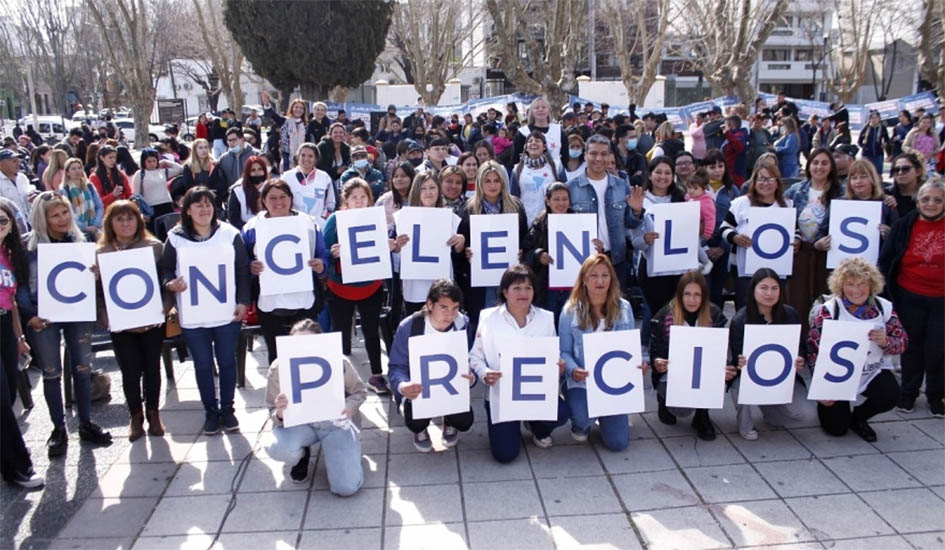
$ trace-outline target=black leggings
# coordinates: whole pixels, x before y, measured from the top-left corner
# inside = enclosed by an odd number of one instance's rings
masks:
[[[468,431],[472,426],[474,422],[474,414],[471,407],[469,411],[443,416],[445,426],[455,427],[458,431],[464,432]],[[405,423],[406,427],[413,433],[420,433],[428,427],[432,419],[428,418],[422,419],[414,419],[412,413],[412,405],[411,401],[406,399],[403,404]]]
[[[945,298],[940,297],[936,298],[918,295],[900,288],[896,294],[896,308],[909,339],[908,347],[902,355],[902,392],[904,396],[914,399],[918,396],[924,379],[926,393],[929,403],[941,402],[945,394],[945,347],[942,336],[945,331]]]
[[[114,332],[110,334],[114,350],[122,375],[122,387],[129,410],[133,412],[141,410],[142,404],[142,378],[144,391],[144,401],[148,409],[157,410],[160,402],[162,349],[165,332],[165,328],[163,324],[143,332]]]
[[[331,316],[333,328],[341,332],[342,336],[343,354],[351,355],[351,328],[355,307],[360,315],[366,350],[369,358],[372,375],[381,374],[381,352],[379,330],[379,323],[383,302],[383,288],[379,286],[376,292],[363,300],[357,301],[348,300],[331,293],[329,297],[329,311]]]
[[[831,407],[818,403],[817,407],[818,417],[822,429],[830,435],[843,436],[854,422],[865,421],[877,415],[890,410],[896,405],[900,397],[900,387],[892,370],[882,370],[868,385],[862,394],[867,398],[862,404],[851,409],[849,401],[837,401]]]

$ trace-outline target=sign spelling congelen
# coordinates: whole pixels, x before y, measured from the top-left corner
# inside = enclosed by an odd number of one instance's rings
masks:
[[[154,261],[154,253],[151,247],[139,248],[100,254],[98,260],[110,331],[115,332],[147,326],[163,324],[164,320],[162,293]]]
[[[38,273],[38,316],[51,322],[79,322],[96,320],[95,276],[89,268],[95,264],[95,243],[39,243],[37,265]],[[153,265],[153,254],[149,260]]]
[[[256,253],[258,258],[265,266],[259,277],[260,295],[266,296],[285,293],[314,291],[314,283],[311,269],[308,264],[311,254],[311,245],[309,241],[309,229],[301,216],[288,216],[275,218],[266,217],[259,219],[256,228]]]
[[[518,263],[519,243],[518,214],[492,214],[490,215],[470,215],[470,242],[466,245],[472,250],[471,265],[471,287],[493,287],[499,285],[502,275],[507,268]]]
[[[231,244],[217,246],[203,247],[186,246],[177,248],[177,274],[186,281],[187,289],[177,294],[177,305],[182,327],[187,328],[208,324],[212,325],[232,320],[236,307],[235,252]]]
[[[450,248],[447,242],[451,236],[455,234],[459,218],[449,209],[437,208],[405,207],[394,214],[398,235],[407,235],[409,240],[400,253],[400,275],[402,280],[433,280],[443,278],[451,278],[451,263]]]
[[[573,286],[583,263],[589,256],[595,252],[592,241],[597,238],[598,227],[596,214],[548,214],[548,253],[554,261],[548,266],[549,274],[548,283],[550,288],[569,288]]]
[[[340,332],[333,333],[281,336],[276,338],[280,390],[288,399],[288,406],[282,415],[285,427],[320,421],[342,418],[345,405],[342,345]]]
[[[392,277],[391,255],[388,241],[386,216],[383,207],[370,207],[339,211],[335,213],[337,226],[338,241],[341,247],[340,256],[343,283],[348,284],[387,279]]]

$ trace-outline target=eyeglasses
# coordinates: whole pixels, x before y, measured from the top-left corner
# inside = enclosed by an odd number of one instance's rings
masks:
[[[4,227],[8,225],[9,224],[11,220],[7,217],[0,217],[0,227]]]
[[[945,199],[938,197],[931,197],[926,195],[919,199],[919,202],[923,204],[941,204],[945,203]],[[0,225],[3,225],[2,220],[0,220]]]
[[[682,166],[693,165],[693,162],[690,160],[680,160],[675,163],[677,167]]]
[[[760,177],[756,178],[756,183],[777,183],[777,178],[771,177]]]
[[[903,174],[907,173],[912,170],[913,166],[911,165],[907,165],[903,166],[899,166],[892,168],[891,172],[894,174]]]

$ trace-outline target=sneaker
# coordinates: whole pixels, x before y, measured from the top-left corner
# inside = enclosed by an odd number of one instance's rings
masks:
[[[414,446],[419,452],[426,453],[430,452],[432,449],[432,444],[427,430],[422,430],[424,431],[414,434],[413,441]]]
[[[929,401],[928,403],[931,414],[935,417],[945,417],[945,403],[941,400],[936,401]]]
[[[204,435],[216,435],[219,431],[219,425],[220,415],[218,411],[207,411],[205,414],[205,421],[203,425],[202,431]]]
[[[391,392],[390,387],[386,379],[383,375],[372,375],[369,379],[367,385],[369,389],[379,395],[389,395]]]
[[[696,431],[698,438],[705,441],[713,441],[716,437],[716,433],[707,410],[703,409],[700,409],[695,411],[691,425]]]
[[[302,458],[290,469],[290,477],[293,482],[299,484],[305,484],[309,479],[309,471],[311,451],[309,447],[306,447]]]
[[[744,433],[740,432],[740,436],[744,439],[750,441],[756,441],[759,437],[757,430],[753,429],[749,431]]]
[[[24,488],[30,489],[40,487],[44,485],[44,478],[38,475],[31,469],[26,473],[15,472],[11,482]]]
[[[877,441],[877,436],[874,430],[869,426],[867,422],[863,420],[853,421],[850,427],[850,430],[857,434],[864,440],[871,443]]]
[[[66,453],[68,442],[68,435],[64,426],[56,426],[47,441],[47,453],[49,458],[65,455]]]
[[[540,438],[533,434],[532,437],[533,444],[537,447],[543,449],[547,449],[551,448],[553,443],[550,435],[543,438]]]
[[[234,432],[239,431],[239,423],[235,415],[233,407],[227,407],[222,410],[220,414],[220,422],[224,430],[228,432]]]
[[[910,413],[914,412],[915,398],[903,395],[900,399],[896,407],[897,411],[905,413]]]
[[[442,440],[443,444],[446,448],[450,448],[456,445],[459,436],[457,428],[450,426],[444,425],[442,432]]]
[[[97,445],[108,445],[112,443],[112,438],[110,433],[91,421],[89,421],[84,423],[80,424],[78,431],[79,437],[81,441]]]
[[[573,428],[570,433],[573,440],[580,443],[586,442],[588,438],[588,434],[583,432],[575,431]]]

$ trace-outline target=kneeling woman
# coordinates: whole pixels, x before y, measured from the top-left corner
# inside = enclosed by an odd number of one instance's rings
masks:
[[[571,415],[571,435],[578,442],[586,441],[595,420],[588,415],[586,380],[589,374],[584,365],[583,335],[595,332],[629,330],[634,329],[634,317],[629,303],[621,297],[618,278],[608,256],[599,253],[589,257],[583,264],[574,287],[559,320],[559,328],[561,356],[565,363],[566,396]],[[596,419],[600,425],[603,445],[613,451],[623,450],[629,444],[629,414],[620,414]]]
[[[504,335],[523,337],[555,337],[555,329],[552,313],[533,306],[535,275],[527,266],[520,264],[508,268],[501,278],[498,297],[500,305],[482,311],[479,325],[470,355],[470,366],[478,377],[491,387],[501,378],[498,343]],[[491,417],[490,398],[499,396],[491,394],[495,388],[490,388],[484,401],[488,424],[490,447],[494,458],[501,463],[509,463],[519,455],[521,441],[519,421],[493,423]],[[552,444],[551,434],[554,429],[568,421],[569,412],[564,401],[558,398],[558,420],[525,422],[525,427],[532,432],[533,443],[539,448],[550,448]],[[565,363],[559,360],[559,367],[562,371]]]
[[[784,294],[779,277],[775,271],[769,268],[761,268],[753,275],[748,284],[746,306],[738,310],[733,318],[729,328],[729,340],[731,356],[739,371],[747,363],[743,353],[745,326],[749,324],[782,325],[801,325],[800,315],[793,307],[784,303]],[[782,427],[787,422],[801,418],[801,405],[807,401],[802,393],[799,402],[781,405],[764,405],[760,408],[766,422],[771,426]],[[747,440],[754,440],[758,438],[751,414],[751,405],[738,405],[738,396],[740,373],[728,367],[734,380],[731,384],[733,400],[736,404],[738,429],[741,437]],[[795,371],[801,370],[806,362],[802,351],[794,362]],[[794,397],[803,389],[803,383],[800,378],[795,377]],[[792,345],[800,345],[802,336],[797,342],[786,342]]]
[[[689,271],[681,276],[676,288],[675,295],[666,306],[656,313],[652,321],[654,325],[651,332],[650,357],[653,362],[652,382],[657,391],[658,407],[658,417],[662,423],[672,425],[676,423],[676,417],[693,414],[693,409],[680,408],[668,409],[666,405],[666,393],[667,383],[665,374],[670,366],[668,361],[670,331],[671,325],[683,325],[697,327],[724,327],[727,319],[719,308],[710,302],[706,278],[699,271]],[[715,430],[708,413],[708,409],[695,409],[692,425],[700,439],[710,441],[715,439]]]
[[[468,345],[471,335],[467,316],[460,312],[462,293],[457,283],[450,279],[442,279],[431,282],[423,309],[413,313],[401,322],[395,334],[388,367],[390,382],[397,404],[401,406],[406,426],[413,434],[414,445],[420,453],[432,451],[432,444],[427,429],[432,419],[414,419],[411,402],[418,397],[423,389],[422,384],[410,380],[409,357],[409,342],[411,337],[438,332],[464,331]],[[475,421],[472,407],[468,411],[443,416],[442,443],[447,448],[456,445],[460,431],[467,432]],[[474,376],[469,373],[461,376],[468,379],[471,385],[475,382]]]
[[[903,353],[908,346],[908,338],[891,302],[878,296],[884,285],[883,277],[875,266],[860,257],[855,257],[843,261],[828,278],[828,286],[832,294],[817,311],[813,318],[807,341],[807,362],[813,369],[818,356],[824,321],[828,319],[859,322],[869,325],[869,349],[857,392],[867,399],[851,410],[851,403],[844,401],[819,401],[817,409],[821,426],[829,435],[840,436],[851,430],[869,443],[877,440],[876,434],[867,422],[872,417],[892,409],[899,401],[900,387],[893,372],[891,356]]]
[[[360,440],[354,427],[360,427],[361,420],[359,408],[366,398],[365,386],[348,359],[344,357],[345,408],[339,412],[340,421],[324,421],[287,427],[283,426],[283,414],[288,405],[288,397],[280,391],[278,359],[270,365],[267,378],[267,402],[272,418],[275,441],[266,451],[275,459],[294,464],[289,477],[296,483],[307,483],[310,472],[310,446],[320,442],[326,468],[330,490],[340,496],[350,496],[357,492],[363,484],[363,475]],[[317,334],[322,332],[318,324],[309,319],[302,319],[291,328],[291,335]]]

